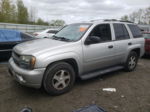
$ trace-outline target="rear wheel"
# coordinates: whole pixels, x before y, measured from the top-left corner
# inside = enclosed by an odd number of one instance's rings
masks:
[[[138,60],[138,56],[136,52],[135,51],[131,51],[125,64],[125,70],[128,71],[132,71],[136,68]]]
[[[73,87],[75,80],[75,74],[74,70],[70,64],[63,62],[58,62],[60,63],[56,63],[48,67],[43,80],[44,90],[45,88],[46,92],[52,95],[59,95],[67,92]]]

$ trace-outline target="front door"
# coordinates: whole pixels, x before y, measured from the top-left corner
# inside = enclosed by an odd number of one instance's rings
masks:
[[[90,34],[87,38],[86,41],[89,37],[94,36],[98,37],[100,38],[100,42],[95,43],[87,45],[83,45],[83,52],[84,68],[84,72],[89,72],[94,70],[103,68],[111,66],[115,64],[114,59],[115,59],[114,54],[115,56],[114,51],[114,42],[112,42],[112,40],[110,24],[101,24],[99,25],[98,25],[92,30]]]

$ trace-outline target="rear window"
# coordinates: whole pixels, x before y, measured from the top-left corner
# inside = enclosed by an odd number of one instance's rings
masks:
[[[129,27],[132,33],[134,38],[138,38],[143,36],[142,35],[140,28],[136,25],[128,24]]]
[[[21,39],[20,32],[14,31],[4,30],[0,30],[0,42],[10,42],[21,41]]]

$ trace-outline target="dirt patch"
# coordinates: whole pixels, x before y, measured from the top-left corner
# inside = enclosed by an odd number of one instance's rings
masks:
[[[109,112],[150,112],[150,59],[141,59],[136,70],[132,72],[125,72],[122,70],[115,72],[107,74],[103,76],[88,80],[85,81],[77,80],[75,85],[71,92],[68,93],[60,96],[50,96],[48,95],[43,91],[31,88],[28,88],[20,85],[16,82],[12,80],[12,77],[8,75],[7,68],[7,64],[1,64],[0,67],[0,112],[17,112],[22,108],[27,106],[32,108],[34,112],[72,112],[72,110],[75,110],[81,107],[83,107],[92,104],[96,104],[104,109]],[[103,91],[103,88],[115,88],[117,92],[111,92]]]

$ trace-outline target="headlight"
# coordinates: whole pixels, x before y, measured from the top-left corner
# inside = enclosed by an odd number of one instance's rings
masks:
[[[36,58],[34,56],[26,55],[22,55],[24,56],[20,56],[20,66],[23,68],[29,69],[33,69],[36,61]]]

